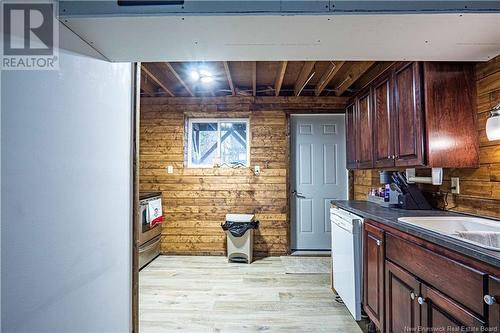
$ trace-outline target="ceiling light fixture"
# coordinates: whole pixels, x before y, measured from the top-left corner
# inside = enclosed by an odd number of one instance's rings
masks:
[[[490,116],[487,120],[486,125],[486,134],[489,141],[500,140],[500,103],[499,103],[491,110],[490,111]]]
[[[198,71],[194,70],[190,72],[190,78],[194,81],[198,81],[200,79],[200,75],[199,75]]]
[[[197,69],[199,70],[195,70],[191,71],[190,76],[193,81],[199,81],[206,84],[210,83],[214,81],[214,78],[211,72],[206,69]]]

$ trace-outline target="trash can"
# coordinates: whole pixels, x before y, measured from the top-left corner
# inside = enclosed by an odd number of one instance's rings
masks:
[[[225,223],[221,225],[227,236],[227,254],[229,262],[242,262],[251,263],[253,259],[253,230],[257,228],[259,223],[255,218],[253,214],[227,214]]]

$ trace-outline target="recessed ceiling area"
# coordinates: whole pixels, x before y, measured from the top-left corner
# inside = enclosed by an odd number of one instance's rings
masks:
[[[350,96],[364,87],[390,66],[394,62],[356,61],[225,61],[203,62],[153,62],[141,64],[141,95],[152,97],[235,96]]]
[[[374,60],[379,61],[413,60],[434,61],[487,61],[500,53],[500,13],[478,13],[420,14],[315,15],[231,15],[167,16],[159,15],[126,17],[122,16],[97,17],[85,16],[62,16],[61,21],[111,61],[141,62],[166,61],[282,61],[323,60],[338,59],[356,61]]]

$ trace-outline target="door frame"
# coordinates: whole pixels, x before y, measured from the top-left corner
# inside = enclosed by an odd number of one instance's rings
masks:
[[[292,134],[291,121],[291,117],[309,117],[333,115],[344,115],[344,125],[345,123],[345,110],[341,109],[337,110],[327,110],[324,112],[318,112],[312,113],[306,110],[289,111],[285,111],[286,115],[286,133],[288,149],[287,164],[287,182],[286,186],[287,194],[288,217],[289,222],[287,230],[287,253],[289,256],[292,252],[292,222],[292,210],[291,199],[292,201],[291,190],[292,176],[291,172],[292,168],[292,143],[291,138]],[[346,200],[351,199],[352,193],[352,188],[351,184],[352,180],[351,173],[346,167],[345,171],[346,173],[346,182],[347,196]],[[344,130],[344,143],[346,140],[346,134]]]
[[[132,293],[131,294],[131,333],[139,333],[139,264],[138,260],[139,254],[138,250],[139,238],[138,230],[135,226],[139,223],[140,217],[139,188],[139,175],[140,171],[139,162],[139,146],[140,124],[140,96],[141,62],[132,63],[132,104],[131,153],[131,157],[132,170],[131,174],[132,182],[132,219],[131,248],[132,254],[131,259],[132,263],[131,286]]]

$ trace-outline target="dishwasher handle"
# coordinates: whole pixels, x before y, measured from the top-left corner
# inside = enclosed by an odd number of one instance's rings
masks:
[[[333,225],[334,224],[343,230],[351,234],[353,234],[353,224],[348,221],[344,219],[337,217],[331,220]]]

